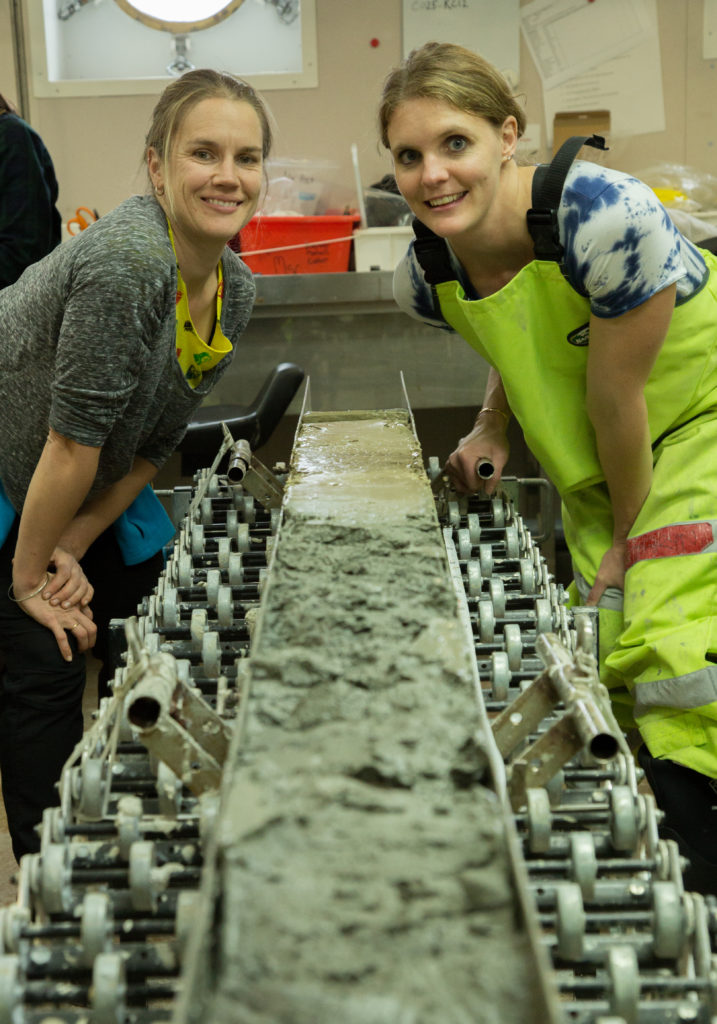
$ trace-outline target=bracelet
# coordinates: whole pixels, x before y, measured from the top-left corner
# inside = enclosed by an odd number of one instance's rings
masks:
[[[50,581],[51,575],[49,571],[46,571],[42,584],[30,593],[21,598],[14,597],[13,587],[12,583],[8,589],[8,598],[15,603],[22,603],[39,594],[43,591]]]
[[[482,407],[477,415],[479,417],[482,413],[487,412],[491,412],[500,414],[505,420],[507,425],[510,420],[510,416],[504,411],[496,407]]]

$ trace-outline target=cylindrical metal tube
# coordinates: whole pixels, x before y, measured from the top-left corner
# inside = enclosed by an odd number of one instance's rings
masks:
[[[571,702],[570,709],[577,732],[592,755],[600,760],[609,760],[616,756],[619,748],[617,739],[612,733],[609,726],[597,705],[595,701],[581,697]]]
[[[230,448],[227,476],[232,483],[238,483],[242,481],[247,472],[250,467],[252,455],[250,444],[245,440],[239,440]]]
[[[487,458],[479,458],[476,464],[476,473],[479,478],[485,480],[491,479],[495,473],[495,467],[491,460]]]
[[[130,723],[141,730],[153,728],[163,714],[168,714],[171,706],[172,698],[177,684],[176,663],[171,655],[160,653],[151,656],[145,673],[132,690],[128,700],[127,713]]]
[[[619,744],[613,728],[604,716],[593,688],[597,688],[600,684],[595,665],[593,677],[576,674],[574,660],[553,634],[545,633],[537,638],[536,649],[547,668],[556,694],[572,718],[576,729],[583,743],[593,756],[601,760],[609,760],[617,755]]]

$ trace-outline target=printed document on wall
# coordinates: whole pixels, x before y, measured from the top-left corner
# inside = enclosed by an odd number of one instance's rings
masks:
[[[551,137],[554,114],[559,111],[610,109],[612,137],[665,131],[665,121],[657,8],[657,0],[602,0],[589,4],[582,0],[537,0],[521,9],[521,16],[528,11],[532,19],[528,24],[522,22],[524,34],[532,54],[537,38],[542,42],[535,62],[543,78],[543,93],[547,133]],[[612,35],[616,23],[611,20],[618,9],[621,13],[616,22],[625,35],[619,45]],[[574,55],[586,48],[591,52],[580,68],[577,64]],[[583,16],[586,9],[599,14],[599,18],[586,20]],[[589,33],[595,31],[595,46],[591,46]],[[579,30],[579,38],[572,35],[573,29]]]
[[[534,0],[520,9],[521,29],[545,88],[551,88],[634,48],[654,26],[650,24],[649,15],[641,0],[600,0],[596,3],[590,3],[585,0]]]

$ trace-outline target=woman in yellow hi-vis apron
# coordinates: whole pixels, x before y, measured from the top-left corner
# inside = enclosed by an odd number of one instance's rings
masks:
[[[490,362],[487,390],[473,430],[460,443],[445,467],[458,491],[478,490],[477,460],[490,458],[497,471],[485,490],[493,492],[508,458],[506,426],[514,414],[528,444],[561,493],[565,534],[573,562],[579,601],[601,607],[601,672],[623,727],[639,729],[643,742],[638,754],[665,815],[665,828],[678,839],[692,863],[691,887],[715,892],[717,877],[717,479],[714,469],[717,424],[717,259],[682,237],[648,186],[629,176],[575,157],[583,142],[601,149],[601,138],[569,140],[549,167],[518,166],[513,156],[526,119],[501,75],[480,57],[454,44],[429,43],[412,53],[386,80],[379,114],[383,142],[392,153],[397,183],[416,217],[416,238],[395,273],[394,292],[399,306],[416,318],[459,333]]]

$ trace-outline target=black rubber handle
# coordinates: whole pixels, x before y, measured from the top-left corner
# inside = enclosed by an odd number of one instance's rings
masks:
[[[305,376],[304,371],[294,363],[282,363],[277,365],[267,378],[249,407],[225,404],[204,406],[197,410],[179,447],[181,455],[181,470],[183,475],[191,475],[199,469],[211,464],[224,438],[221,424],[225,423],[235,440],[247,440],[253,450],[259,449],[269,439],[294,397]]]

